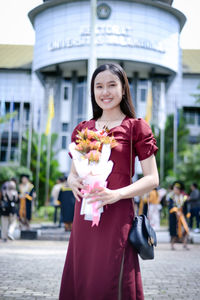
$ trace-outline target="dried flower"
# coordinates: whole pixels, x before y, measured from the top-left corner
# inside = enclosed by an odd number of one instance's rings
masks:
[[[98,162],[100,158],[103,145],[104,144],[109,144],[111,148],[116,147],[117,143],[113,135],[112,136],[108,136],[108,132],[106,130],[98,131],[93,131],[86,128],[81,131],[78,131],[75,149],[81,153],[82,153],[83,157],[84,158],[88,159],[89,163],[92,162]]]

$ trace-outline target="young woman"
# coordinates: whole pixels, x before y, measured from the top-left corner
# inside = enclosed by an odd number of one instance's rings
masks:
[[[107,188],[101,188],[94,190],[89,194],[88,198],[95,197],[94,201],[101,200],[104,211],[97,227],[91,227],[91,222],[85,220],[80,213],[83,184],[76,172],[73,162],[68,179],[68,183],[72,190],[76,199],[74,221],[66,261],[64,268],[60,292],[60,300],[140,300],[144,299],[138,257],[128,240],[129,233],[134,215],[132,200],[133,196],[140,196],[156,187],[159,181],[154,153],[157,151],[156,142],[148,125],[144,120],[135,118],[135,113],[131,98],[127,76],[122,68],[118,65],[110,63],[99,66],[93,74],[91,82],[91,96],[93,111],[93,120],[81,122],[72,132],[72,141],[76,140],[77,131],[86,128],[93,130],[109,129],[109,135],[113,135],[119,144],[112,149],[110,158],[114,163],[113,169],[107,180]],[[140,159],[144,177],[130,185],[130,162],[132,161],[132,170],[134,170],[135,155]],[[132,158],[129,156],[132,151]]]
[[[181,183],[177,182],[176,181],[173,185],[173,192],[170,197],[169,200],[169,230],[171,238],[171,249],[175,251],[175,249],[174,245],[177,240],[182,240],[183,242],[183,248],[187,250],[189,249],[187,245],[188,238],[189,234],[189,230],[183,211],[185,202],[187,201],[188,196],[186,196],[183,192],[183,188]]]

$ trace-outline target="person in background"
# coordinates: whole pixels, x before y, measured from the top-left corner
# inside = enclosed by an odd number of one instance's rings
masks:
[[[19,216],[19,220],[21,224],[22,228],[24,225],[26,229],[29,229],[30,227],[30,221],[32,217],[32,212],[33,202],[35,197],[35,193],[33,184],[31,183],[29,179],[29,175],[25,174],[24,174],[20,176],[19,193],[20,201]]]
[[[17,223],[17,206],[19,199],[15,181],[11,180],[6,182],[6,186],[5,184],[4,187],[1,192],[0,206],[1,218],[1,237],[4,242],[8,241],[7,240],[7,239],[14,240],[14,233]]]
[[[151,225],[154,229],[155,230],[159,230],[160,228],[160,201],[158,192],[156,188],[155,187],[148,195],[147,203],[148,202],[149,202],[148,213],[149,220]]]
[[[175,251],[175,249],[174,245],[177,240],[179,240],[183,242],[183,248],[187,250],[189,250],[187,243],[189,234],[189,230],[183,211],[184,204],[188,197],[184,194],[183,190],[183,186],[180,182],[175,182],[173,185],[173,191],[170,196],[169,201],[169,230],[171,238],[171,249]]]
[[[61,204],[61,208],[62,222],[63,222],[65,227],[65,231],[71,231],[72,229],[72,224],[74,216],[74,211],[75,199],[71,188],[69,188],[67,181],[67,177],[65,177],[65,180],[62,187],[61,188],[58,197],[58,199]]]
[[[58,223],[57,222],[57,218],[59,221],[59,227],[61,227],[61,210],[60,201],[58,200],[58,196],[62,186],[63,186],[63,183],[64,179],[60,177],[60,178],[57,179],[56,183],[53,187],[51,193],[52,203],[54,207],[54,224]]]
[[[196,227],[194,230],[194,232],[200,232],[200,192],[196,183],[192,183],[190,187],[191,188],[191,192],[188,199],[188,204],[190,208],[190,213],[189,226],[191,230],[193,227],[193,220],[195,217],[196,221]]]

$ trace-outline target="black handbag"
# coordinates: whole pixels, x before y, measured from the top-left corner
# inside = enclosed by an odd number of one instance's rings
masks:
[[[133,221],[131,229],[129,235],[129,240],[134,248],[140,256],[141,258],[145,260],[150,259],[154,259],[154,246],[158,245],[157,244],[157,241],[156,234],[154,230],[151,226],[148,219],[145,215],[139,215],[141,216],[136,216],[134,220]]]
[[[137,215],[133,221],[131,229],[129,233],[129,240],[133,247],[137,252],[143,260],[154,259],[154,246],[158,245],[157,244],[157,241],[156,234],[153,228],[152,228],[148,219],[143,213],[142,215],[138,216]],[[131,129],[131,133],[130,154],[130,181],[132,184],[132,127]],[[149,202],[148,205],[149,207]]]

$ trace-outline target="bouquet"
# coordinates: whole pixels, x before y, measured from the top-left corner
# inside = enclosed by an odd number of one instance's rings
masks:
[[[69,145],[69,149],[73,159],[76,170],[79,176],[83,179],[83,183],[85,188],[82,192],[86,194],[90,192],[93,189],[101,187],[106,187],[107,183],[106,180],[112,170],[113,166],[113,162],[109,158],[111,153],[111,149],[117,145],[117,143],[113,135],[110,137],[107,130],[97,131],[93,131],[86,128],[81,131],[78,131],[76,142]],[[83,197],[82,202],[81,211],[81,215],[85,215],[84,219],[92,221],[92,228],[94,225],[98,226],[102,212],[103,212],[103,208],[97,209],[100,201],[89,204],[88,201],[92,199],[87,199]]]

